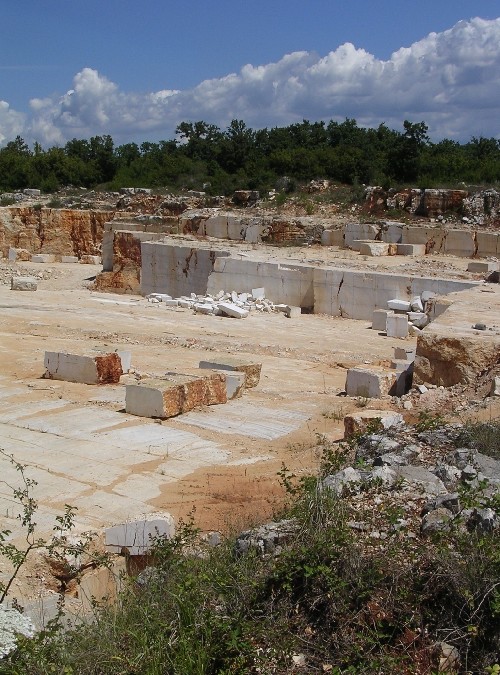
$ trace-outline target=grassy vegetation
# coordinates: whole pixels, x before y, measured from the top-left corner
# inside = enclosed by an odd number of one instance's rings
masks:
[[[295,672],[294,664],[306,664],[297,672],[344,674],[438,674],[436,642],[443,641],[458,649],[462,673],[495,673],[500,651],[500,541],[494,532],[470,532],[459,523],[450,531],[438,533],[433,538],[409,537],[405,529],[393,527],[403,512],[397,508],[374,507],[373,497],[380,494],[380,486],[369,487],[364,499],[355,506],[350,498],[338,498],[321,488],[320,477],[337,469],[341,461],[323,437],[317,437],[323,452],[319,475],[296,480],[284,467],[280,475],[288,494],[288,503],[279,517],[292,519],[296,528],[279,554],[261,554],[256,548],[239,555],[231,538],[214,549],[203,543],[191,521],[181,526],[175,539],[158,541],[149,573],[131,581],[114,607],[96,609],[93,623],[64,632],[55,624],[34,640],[23,639],[18,650],[0,664],[0,672],[21,675],[58,673],[105,674],[282,674]],[[353,520],[390,532],[387,538],[374,540],[351,527]],[[495,434],[500,433],[500,423],[495,422]],[[499,513],[500,504],[490,501]]]

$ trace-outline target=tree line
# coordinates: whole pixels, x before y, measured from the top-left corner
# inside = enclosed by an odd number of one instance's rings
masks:
[[[376,128],[360,127],[353,118],[340,122],[311,122],[307,120],[287,126],[254,130],[240,120],[233,120],[225,130],[204,121],[183,122],[176,128],[176,139],[156,142],[128,143],[116,146],[110,135],[96,136],[89,139],[72,139],[62,147],[56,146],[45,149],[38,143],[31,149],[20,135],[0,149],[0,191],[16,191],[27,187],[38,188],[49,194],[64,186],[100,187],[113,190],[128,186],[157,188],[206,190],[209,194],[228,194],[237,189],[270,190],[283,175],[289,178],[286,184],[290,190],[298,183],[321,177],[343,183],[381,185],[385,187],[407,185],[422,187],[456,185],[461,182],[478,185],[491,184],[500,181],[500,141],[494,138],[474,137],[466,143],[445,139],[436,143],[430,141],[426,122],[403,121],[403,131],[392,130],[383,123]]]

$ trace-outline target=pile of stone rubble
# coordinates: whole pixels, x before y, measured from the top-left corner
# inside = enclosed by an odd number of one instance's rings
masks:
[[[196,313],[208,315],[225,316],[235,318],[245,318],[253,311],[268,313],[281,312],[288,318],[295,318],[301,314],[301,308],[283,304],[276,304],[266,298],[264,288],[258,288],[242,293],[221,291],[214,295],[209,294],[199,295],[192,293],[188,296],[182,296],[178,298],[174,298],[167,294],[159,293],[151,293],[145,297],[151,303],[163,303],[166,308],[173,308],[192,309]]]

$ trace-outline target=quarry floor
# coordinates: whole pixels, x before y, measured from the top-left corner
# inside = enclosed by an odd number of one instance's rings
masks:
[[[413,337],[403,341],[372,331],[368,322],[305,314],[290,320],[282,314],[253,313],[245,320],[193,314],[191,310],[169,309],[136,296],[92,292],[92,281],[100,266],[51,264],[51,277],[40,281],[37,292],[15,292],[6,284],[0,286],[0,448],[26,466],[26,474],[38,482],[33,491],[38,503],[37,534],[47,536],[67,503],[77,508],[76,531],[96,530],[150,513],[168,511],[177,519],[193,515],[196,525],[207,531],[241,530],[275,514],[284,496],[278,474],[283,464],[297,476],[313,471],[320,461],[315,449],[316,434],[325,434],[333,441],[343,437],[343,415],[366,403],[340,396],[345,384],[346,370],[350,365],[387,363],[393,356],[393,347],[413,344]],[[43,379],[45,350],[75,352],[130,350],[133,370],[159,376],[169,371],[190,372],[202,360],[232,353],[263,363],[260,384],[229,404],[199,410],[162,422],[132,416],[124,413],[126,375],[118,386],[93,386]],[[11,529],[13,541],[20,541],[19,523],[11,488],[19,487],[20,476],[5,456],[0,456],[0,530]],[[31,568],[20,582],[24,593],[31,593],[43,574]],[[465,274],[467,260],[446,260],[456,273]],[[390,407],[391,401],[369,401],[368,408]],[[22,262],[22,270],[40,271],[40,265]]]

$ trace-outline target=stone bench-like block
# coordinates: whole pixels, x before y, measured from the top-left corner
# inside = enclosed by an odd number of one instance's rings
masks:
[[[235,318],[246,318],[249,313],[246,309],[239,307],[235,304],[227,302],[220,302],[217,306],[220,311],[224,314],[230,317]]]
[[[404,338],[408,336],[408,317],[405,315],[400,315],[392,314],[387,317],[386,328],[386,333],[388,337]]]
[[[223,370],[243,372],[245,375],[245,388],[252,388],[258,385],[262,367],[261,363],[250,362],[245,360],[231,357],[225,357],[218,359],[214,359],[210,361],[200,361],[199,366],[200,369],[204,369]]]
[[[35,254],[31,256],[31,262],[36,263],[53,263],[55,260],[55,255],[51,254]]]
[[[385,242],[360,242],[359,247],[359,251],[360,255],[370,256],[374,257],[383,256],[388,256],[390,244]]]
[[[88,384],[114,384],[118,383],[123,372],[121,360],[119,354],[115,352],[92,355],[79,355],[60,352],[45,352],[44,366],[46,370],[44,378]]]
[[[127,413],[144,417],[167,419],[192,410],[196,407],[227,403],[227,397],[225,377],[222,373],[213,373],[207,376],[200,377],[171,373],[164,379],[148,379],[136,384],[126,385],[126,403],[125,408]]]
[[[478,273],[490,273],[498,270],[498,263],[491,261],[472,261],[468,263],[468,268],[467,268],[469,272]]]
[[[78,257],[76,256],[62,255],[61,258],[61,262],[64,263],[78,263],[79,261]]]
[[[391,411],[369,410],[357,412],[345,416],[344,421],[344,436],[348,438],[358,434],[363,433],[369,428],[374,431],[381,431],[400,424],[404,422],[403,415]]]
[[[394,314],[393,310],[377,309],[373,311],[372,320],[372,329],[380,331],[386,331],[387,321],[387,317]]]
[[[156,515],[150,519],[139,520],[116,525],[105,530],[105,546],[107,552],[118,554],[133,555],[145,555],[150,551],[156,540],[160,538],[173,538],[175,531],[174,519],[167,513],[161,516]]]
[[[346,383],[346,391],[348,396],[370,398],[381,398],[387,395],[395,395],[398,377],[396,372],[377,367],[366,368],[358,367],[348,369]]]
[[[38,282],[36,278],[32,277],[24,276],[17,277],[11,277],[11,290],[24,291],[36,291]]]
[[[410,256],[422,256],[426,254],[426,248],[425,244],[397,244],[397,255]]]

